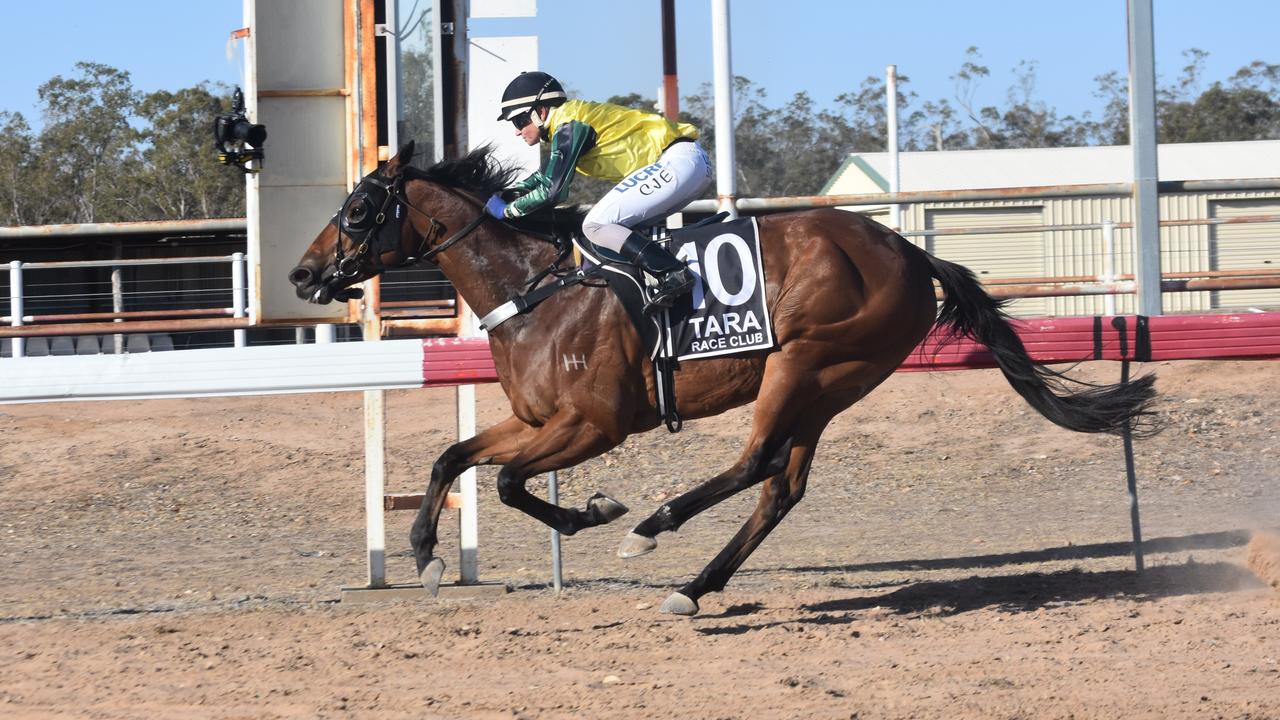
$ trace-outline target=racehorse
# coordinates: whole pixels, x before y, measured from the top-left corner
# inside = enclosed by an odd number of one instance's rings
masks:
[[[676,373],[675,395],[682,418],[707,417],[755,401],[752,427],[738,460],[730,468],[656,509],[624,538],[618,555],[632,557],[655,550],[659,533],[676,530],[694,516],[740,491],[762,483],[758,504],[745,524],[700,574],[667,598],[660,611],[693,616],[703,594],[718,591],[804,494],[816,445],[829,422],[888,378],[936,324],[987,345],[1012,388],[1043,416],[1070,431],[1115,433],[1143,425],[1155,393],[1151,374],[1120,385],[1088,385],[1031,360],[1000,306],[964,267],[933,257],[889,229],[858,214],[833,208],[759,216],[766,291],[776,342],[771,350],[685,362]],[[573,466],[618,446],[629,434],[652,430],[661,422],[655,403],[655,378],[638,334],[619,301],[606,289],[578,284],[550,297],[541,305],[494,328],[489,337],[498,377],[513,409],[511,417],[445,450],[434,464],[426,494],[410,536],[422,585],[435,594],[445,565],[435,554],[438,518],[453,480],[474,465],[501,465],[496,486],[501,500],[567,535],[614,520],[628,508],[599,492],[581,509],[557,507],[530,494],[525,487],[528,477]],[[480,316],[518,296],[558,254],[546,239],[485,215],[484,199],[510,185],[515,173],[498,165],[484,148],[424,170],[410,167],[412,142],[379,169],[364,177],[288,276],[300,298],[319,304],[356,295],[351,286],[390,268],[431,259]],[[945,295],[939,308],[935,294],[935,279]]]

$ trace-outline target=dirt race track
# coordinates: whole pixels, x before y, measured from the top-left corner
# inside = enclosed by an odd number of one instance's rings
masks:
[[[633,509],[622,521],[565,540],[567,591],[551,593],[547,529],[497,502],[492,470],[481,470],[481,576],[515,588],[500,599],[355,605],[338,603],[339,587],[365,582],[360,398],[358,394],[0,406],[0,718],[1280,718],[1280,594],[1245,566],[1252,532],[1280,524],[1277,363],[1156,363],[1167,430],[1136,445],[1148,570],[1133,573],[1121,442],[1060,431],[1031,412],[994,371],[899,375],[832,424],[815,462],[807,496],[722,594],[708,595],[694,619],[660,615],[656,606],[717,552],[756,502],[751,490],[660,539],[657,552],[625,562],[613,554],[624,533],[662,501],[733,462],[750,410],[692,423],[680,435],[653,432],[562,476],[562,503],[578,505],[596,488],[609,491]],[[390,490],[417,491],[453,432],[451,389],[391,394]],[[388,519],[389,575],[398,583],[414,578],[406,541],[410,517],[398,513]],[[506,416],[498,387],[479,391],[481,424]],[[456,567],[456,523],[449,519],[440,553]],[[1117,364],[1079,367],[1082,376],[1115,381]],[[1280,568],[1255,541],[1255,566]]]

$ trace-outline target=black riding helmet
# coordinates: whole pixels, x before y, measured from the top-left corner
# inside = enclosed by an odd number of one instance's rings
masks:
[[[522,112],[526,112],[536,105],[556,106],[566,102],[567,96],[560,82],[550,75],[540,71],[523,72],[510,82],[503,93],[498,120],[510,120]]]

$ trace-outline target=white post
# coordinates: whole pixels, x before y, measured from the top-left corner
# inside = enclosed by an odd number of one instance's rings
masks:
[[[119,267],[113,267],[111,273],[111,279],[113,306],[113,312],[118,313],[123,312],[124,307],[123,300],[122,277],[122,269]],[[124,338],[123,334],[115,334],[113,337],[114,353],[119,355],[124,352]],[[118,323],[122,322],[121,318],[116,318],[113,322]],[[119,251],[117,250],[117,259],[119,259]]]
[[[245,286],[245,253],[235,252],[232,257],[232,270],[233,318],[246,318]],[[233,334],[233,345],[238,348],[245,347],[248,332],[244,329],[234,329]]]
[[[561,543],[560,533],[552,528],[551,533],[552,573],[553,588],[556,593],[560,593],[563,585]],[[548,500],[553,505],[559,505],[558,475],[557,471],[551,471],[548,476]]]
[[[898,136],[897,109],[897,101],[898,97],[897,86],[896,65],[887,65],[886,97],[887,108],[887,141],[890,164],[889,191],[896,194],[900,191],[900,170]],[[901,204],[895,203],[890,206],[891,217],[890,221],[892,229],[900,232],[902,228],[901,213]]]
[[[9,262],[10,282],[10,303],[11,325],[15,327],[24,325],[24,316],[22,262],[16,260]],[[20,358],[25,356],[25,338],[14,336],[11,340],[11,357]]]
[[[385,555],[384,491],[385,487],[385,392],[380,390],[364,391],[365,469],[366,537],[368,568],[368,588],[386,588]]]
[[[733,104],[733,77],[731,65],[731,54],[729,8],[728,0],[711,0],[714,68],[715,144],[718,211],[727,211],[732,219],[738,216],[735,202],[736,196],[736,179]]]
[[[478,566],[478,500],[476,471],[474,467],[465,471],[458,479],[462,503],[459,510],[460,584],[475,584],[479,583]],[[456,389],[457,431],[459,441],[468,439],[476,435],[476,385],[459,385]],[[460,336],[470,336],[475,334],[474,314],[465,302],[461,302],[459,317]]]
[[[1115,283],[1116,279],[1115,236],[1115,223],[1110,220],[1105,220],[1102,227],[1103,237],[1103,274],[1102,281],[1107,284]],[[1104,314],[1113,317],[1116,313],[1116,299],[1114,294],[1106,294],[1104,298]]]
[[[316,324],[314,332],[315,336],[314,343],[319,344],[333,343],[335,340],[335,325],[327,323],[323,324]]]

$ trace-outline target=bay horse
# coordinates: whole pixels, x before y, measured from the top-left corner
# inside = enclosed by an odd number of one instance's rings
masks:
[[[666,599],[660,611],[693,616],[703,595],[719,590],[803,495],[818,440],[829,422],[888,378],[936,324],[987,345],[1011,387],[1044,417],[1071,431],[1116,433],[1143,421],[1154,398],[1153,375],[1120,385],[1082,384],[1031,360],[997,300],[988,295],[967,268],[931,256],[891,230],[859,214],[827,208],[758,217],[769,308],[777,341],[771,350],[684,362],[675,377],[678,412],[684,419],[712,416],[754,401],[753,423],[739,458],[731,467],[660,507],[631,530],[618,552],[628,558],[655,550],[659,533],[677,530],[692,517],[740,491],[762,483],[757,507],[738,532],[702,572]],[[566,535],[614,520],[628,508],[599,492],[582,509],[558,507],[533,496],[524,486],[529,477],[571,467],[618,446],[629,435],[659,426],[653,372],[638,334],[619,301],[607,289],[579,284],[552,296],[541,305],[494,328],[489,337],[498,376],[512,409],[512,416],[445,450],[434,464],[425,498],[409,536],[421,581],[434,595],[445,565],[435,554],[439,516],[453,480],[476,465],[500,465],[496,487],[501,500]],[[412,143],[358,184],[339,212],[312,242],[288,277],[300,298],[318,304],[355,295],[353,285],[388,269],[430,258],[480,317],[527,290],[530,280],[557,258],[557,249],[544,239],[485,214],[484,200],[511,184],[515,171],[501,167],[484,148],[424,170],[411,167]],[[935,279],[945,295],[940,307],[935,298]]]

